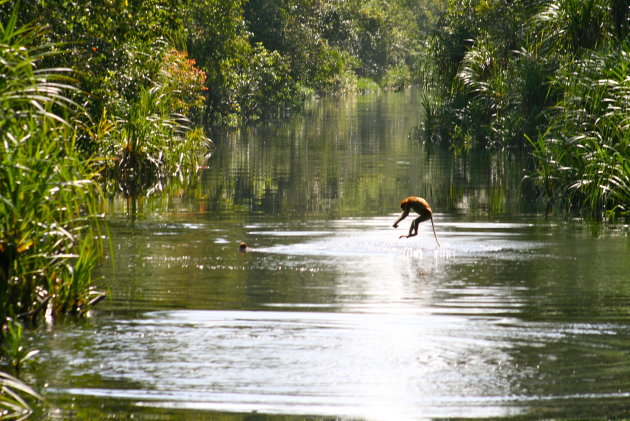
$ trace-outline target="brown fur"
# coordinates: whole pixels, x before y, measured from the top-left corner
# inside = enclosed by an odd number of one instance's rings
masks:
[[[431,221],[434,235],[439,247],[440,244],[437,238],[433,221],[431,208],[428,202],[424,198],[413,196],[411,196],[404,199],[399,203],[403,212],[393,225],[394,228],[397,228],[399,223],[408,216],[411,210],[413,210],[420,215],[411,224],[408,235],[403,235],[399,238],[407,238],[415,236],[418,234],[418,227],[420,223],[430,219]]]

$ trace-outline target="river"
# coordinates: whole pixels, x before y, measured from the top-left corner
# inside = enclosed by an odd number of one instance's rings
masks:
[[[421,121],[420,91],[320,99],[308,104],[302,114],[286,121],[263,124],[214,136],[216,151],[198,179],[143,200],[114,199],[105,203],[112,247],[98,271],[99,285],[111,292],[86,321],[67,321],[37,329],[29,339],[41,352],[26,378],[40,386],[50,405],[45,419],[70,420],[136,419],[141,420],[322,420],[327,419],[406,420],[455,417],[616,417],[630,415],[630,245],[628,226],[546,216],[527,176],[532,163],[524,152],[455,151],[421,143],[415,129]],[[418,237],[403,239],[412,217],[393,229],[401,199],[411,194],[425,197],[432,205],[440,248],[427,222],[421,225]],[[240,241],[248,242],[249,252],[238,252]]]

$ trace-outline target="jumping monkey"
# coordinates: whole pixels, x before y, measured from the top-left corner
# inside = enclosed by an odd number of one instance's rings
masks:
[[[411,223],[408,235],[403,235],[399,238],[407,238],[415,236],[418,234],[418,229],[419,223],[426,221],[430,219],[431,221],[434,234],[438,246],[441,246],[437,238],[433,221],[431,208],[429,204],[425,199],[419,197],[411,196],[401,201],[400,205],[402,210],[402,214],[392,226],[397,229],[399,223],[409,215],[410,210],[413,210],[420,215]]]

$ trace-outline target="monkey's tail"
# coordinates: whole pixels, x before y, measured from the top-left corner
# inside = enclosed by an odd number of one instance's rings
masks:
[[[436,241],[438,245],[438,247],[442,247],[441,246],[437,237],[434,225],[432,216],[431,215],[431,220],[433,231]]]

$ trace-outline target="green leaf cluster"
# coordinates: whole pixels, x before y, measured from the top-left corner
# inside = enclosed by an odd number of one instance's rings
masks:
[[[0,419],[8,419],[23,420],[28,418],[34,412],[27,401],[28,398],[33,398],[41,401],[44,398],[34,390],[19,379],[4,372],[0,372]]]
[[[628,62],[628,46],[630,42],[630,5],[623,0],[529,0],[521,2],[507,2],[500,0],[449,1],[447,11],[433,39],[434,91],[424,108],[429,111],[425,132],[430,139],[453,142],[460,147],[482,146],[506,147],[527,145],[532,147],[537,166],[534,174],[550,204],[582,208],[594,215],[614,216],[628,213],[630,205],[628,190],[630,175],[627,164],[628,149],[627,124],[629,116],[627,104]]]
[[[36,22],[50,29],[48,36],[50,41],[70,43],[71,54],[55,58],[59,63],[79,71],[82,89],[91,95],[89,109],[92,115],[101,115],[105,108],[110,115],[123,116],[137,96],[154,83],[166,53],[173,49],[187,52],[206,75],[206,110],[196,113],[208,125],[235,125],[262,118],[278,117],[296,108],[307,92],[325,94],[354,91],[360,78],[370,78],[386,87],[399,89],[423,78],[423,59],[426,51],[425,38],[436,18],[442,2],[438,0],[250,0],[225,1],[221,0],[107,0],[34,0],[22,5],[20,15],[23,22]]]

